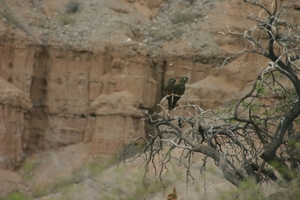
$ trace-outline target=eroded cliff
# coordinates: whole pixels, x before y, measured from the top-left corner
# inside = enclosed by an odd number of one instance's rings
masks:
[[[205,109],[218,107],[226,105],[246,92],[249,85],[266,61],[254,56],[245,56],[233,61],[229,68],[220,68],[225,58],[243,48],[243,42],[234,35],[223,36],[222,32],[233,31],[241,31],[252,25],[235,20],[242,15],[240,10],[229,5],[227,1],[187,1],[183,0],[173,1],[158,0],[154,1],[133,0],[98,1],[90,0],[82,2],[70,1],[10,1],[0,0],[0,12],[2,19],[0,23],[0,101],[1,105],[0,136],[0,166],[4,169],[18,169],[25,159],[29,160],[40,159],[47,151],[61,148],[70,154],[58,156],[55,160],[76,165],[72,157],[73,148],[82,153],[79,159],[84,160],[91,155],[114,153],[134,138],[147,135],[147,126],[142,119],[146,111],[157,111],[157,104],[163,96],[163,84],[167,78],[186,76],[190,77],[185,96]],[[298,20],[299,11],[292,6],[287,16]],[[257,59],[260,65],[254,64],[242,65]],[[43,181],[36,176],[36,187]],[[51,175],[51,166],[47,172]],[[236,0],[237,6],[242,3]],[[48,166],[54,163],[46,162]]]

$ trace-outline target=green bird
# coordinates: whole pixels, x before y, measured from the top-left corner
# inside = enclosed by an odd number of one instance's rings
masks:
[[[186,77],[182,77],[179,82],[179,83],[175,85],[174,90],[174,94],[177,94],[174,96],[174,99],[172,103],[171,109],[174,109],[176,105],[177,102],[185,92],[185,84],[188,80],[190,78]],[[177,95],[179,95],[179,96],[175,96]]]
[[[173,97],[172,94],[174,93],[174,88],[176,80],[175,78],[169,78],[164,88],[164,92],[165,96],[170,95],[172,96],[168,96],[167,98],[168,102],[168,109],[171,110],[172,98]]]

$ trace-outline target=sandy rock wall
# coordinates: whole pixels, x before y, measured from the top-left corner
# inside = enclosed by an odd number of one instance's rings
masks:
[[[144,128],[144,123],[141,119],[147,109],[151,109],[155,104],[157,92],[157,82],[153,77],[157,72],[152,68],[150,60],[146,55],[146,49],[136,44],[122,45],[116,47],[108,46],[106,52],[93,53],[89,52],[64,51],[52,48],[21,46],[17,48],[12,45],[2,44],[0,57],[1,63],[0,70],[3,81],[6,85],[14,84],[22,95],[27,95],[26,106],[20,110],[8,105],[7,100],[2,98],[3,106],[2,124],[7,120],[12,120],[12,124],[18,123],[20,127],[9,126],[5,129],[3,125],[1,131],[2,137],[7,145],[1,146],[0,152],[3,158],[0,162],[12,158],[22,161],[23,153],[37,152],[86,141],[92,141],[92,151],[99,153],[112,153],[124,145],[130,140],[141,135],[145,135]],[[20,102],[14,102],[19,107]]]
[[[20,90],[0,77],[0,167],[7,169],[14,169],[21,164],[24,158],[22,137],[26,123],[25,118],[25,113],[31,108],[30,99],[28,95],[24,93]]]

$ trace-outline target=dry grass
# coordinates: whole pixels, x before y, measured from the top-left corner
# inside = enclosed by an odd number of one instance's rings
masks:
[[[197,14],[193,13],[184,13],[178,12],[171,18],[171,22],[175,24],[182,23],[188,23],[193,22],[196,18],[200,17]]]
[[[129,12],[130,11],[124,8],[118,7],[110,7],[108,8],[118,13],[123,14],[128,14]]]

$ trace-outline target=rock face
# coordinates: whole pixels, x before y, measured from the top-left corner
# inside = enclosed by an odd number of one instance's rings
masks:
[[[0,26],[0,167],[6,169],[17,169],[25,158],[33,154],[85,142],[89,149],[88,154],[108,154],[115,152],[134,138],[146,135],[144,118],[145,110],[157,111],[157,103],[163,98],[163,84],[170,76],[178,78],[184,76],[190,77],[185,96],[205,109],[226,105],[243,94],[266,60],[259,60],[259,65],[240,65],[241,62],[250,62],[259,58],[255,56],[246,56],[232,62],[229,68],[220,68],[225,57],[241,50],[244,44],[233,35],[225,36],[217,32],[232,30],[241,31],[252,25],[248,23],[237,23],[237,18],[242,15],[241,11],[228,5],[227,1],[165,1],[161,0],[151,1],[136,0],[98,1],[89,0],[78,3],[76,11],[68,12],[71,8],[67,1],[20,1],[14,0],[10,1],[0,0],[2,6],[0,10],[3,15]],[[299,20],[299,10],[287,6],[291,11],[288,17],[293,17],[295,21]],[[240,6],[242,1],[235,1]],[[228,11],[225,16],[224,9]]]
[[[23,96],[19,97],[3,90],[0,98],[4,105],[9,104],[10,107],[21,107],[19,113],[24,115],[13,120],[23,119],[18,135],[19,139],[18,148],[36,152],[77,143],[83,141],[93,141],[101,153],[110,153],[114,152],[131,139],[139,135],[145,135],[144,124],[141,120],[146,109],[150,109],[154,106],[157,90],[157,81],[153,78],[149,59],[138,50],[135,51],[136,46],[130,44],[114,53],[114,50],[95,56],[91,53],[81,53],[70,51],[66,52],[54,49],[18,47],[18,54],[28,55],[23,64],[14,64],[20,61],[12,55],[12,59],[8,59],[7,63],[2,63],[2,71],[7,72],[6,65],[11,66],[11,74],[7,74],[2,81],[9,85],[8,81],[22,89],[18,94],[28,95],[26,100]],[[3,48],[2,60],[6,59],[6,51],[11,49]],[[129,58],[121,54],[122,49],[126,53],[131,54]],[[9,111],[4,110],[11,115]]]
[[[124,1],[114,2],[106,1],[77,3],[78,11],[69,14],[70,4],[66,1],[52,1],[36,2],[26,1],[21,4],[17,1],[1,1],[3,7],[1,11],[4,15],[0,23],[1,36],[0,55],[0,74],[5,85],[13,85],[18,93],[2,91],[0,99],[3,106],[2,112],[4,112],[1,127],[1,137],[3,142],[0,149],[0,166],[5,169],[16,169],[25,158],[35,152],[39,152],[78,143],[83,141],[90,143],[90,152],[97,153],[114,153],[133,138],[145,135],[143,116],[146,110],[152,109],[162,94],[159,90],[163,83],[163,71],[160,66],[153,67],[152,60],[149,56],[149,49],[143,44],[132,41],[131,24],[148,20],[156,14],[163,1],[159,0],[149,2],[145,4],[138,1]],[[121,31],[115,32],[121,27],[123,22],[131,25]],[[120,15],[127,15],[120,21]],[[104,19],[100,21],[94,20],[95,18]],[[29,21],[24,20],[25,15]],[[86,24],[81,24],[82,19]]]
[[[0,167],[6,169],[14,169],[21,164],[24,158],[23,151],[23,144],[22,139],[24,128],[26,123],[25,118],[25,113],[30,109],[31,105],[29,96],[24,93],[20,90],[0,77]]]

